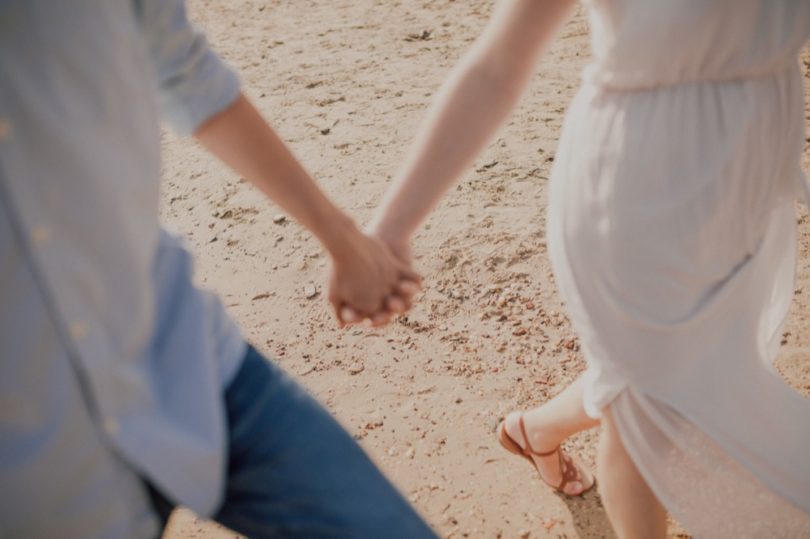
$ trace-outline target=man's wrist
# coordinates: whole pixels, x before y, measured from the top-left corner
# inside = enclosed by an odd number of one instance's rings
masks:
[[[318,236],[325,248],[334,260],[341,260],[353,253],[357,244],[357,238],[362,234],[353,220],[344,214],[338,211],[335,216],[327,220]]]

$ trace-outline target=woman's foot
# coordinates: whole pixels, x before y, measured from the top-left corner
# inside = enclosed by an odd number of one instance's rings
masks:
[[[531,460],[543,481],[553,488],[565,494],[573,496],[580,495],[592,488],[595,482],[594,476],[582,465],[578,458],[567,454],[561,449],[560,445],[564,439],[550,429],[544,427],[533,411],[527,413],[513,412],[508,415],[499,429],[502,445],[511,452],[519,454]]]

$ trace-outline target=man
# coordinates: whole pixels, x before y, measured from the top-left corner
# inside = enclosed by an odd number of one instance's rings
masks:
[[[334,286],[330,297],[338,313],[351,306],[352,316],[385,318],[390,311],[406,308],[416,277],[377,242],[366,237],[328,201],[240,91],[237,78],[208,48],[203,36],[189,26],[181,0],[79,0],[68,3],[44,0],[6,0],[0,4],[0,377],[0,537],[152,537],[158,534],[172,507],[181,503],[250,537],[432,537],[432,533],[331,416],[244,341],[216,298],[192,285],[190,255],[158,224],[159,116],[181,133],[192,133],[207,148],[254,183],[320,239],[332,257]]]

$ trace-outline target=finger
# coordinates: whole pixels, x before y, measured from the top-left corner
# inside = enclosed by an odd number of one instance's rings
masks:
[[[343,328],[346,324],[343,314],[343,310],[340,305],[340,302],[330,296],[329,301],[331,305],[336,319],[340,328]]]
[[[380,327],[385,325],[389,323],[391,317],[390,313],[382,311],[384,312],[378,312],[371,316],[370,320],[373,327]]]
[[[397,292],[392,293],[390,297],[395,298],[396,301],[401,302],[402,310],[394,311],[398,314],[403,314],[410,310],[412,306],[412,294],[403,293],[399,291],[395,291]],[[389,310],[393,310],[390,307]]]
[[[422,283],[422,276],[414,270],[410,268],[407,267],[403,268],[399,268],[399,280],[410,281],[418,285]]]
[[[422,278],[420,274],[414,270],[412,266],[397,260],[397,269],[399,273],[401,279],[405,280],[409,280],[417,283],[421,282]]]
[[[412,301],[412,297],[407,295],[401,295],[403,296],[398,296],[401,301],[402,301],[404,306],[404,310],[402,314],[403,314],[411,309],[412,307],[413,302]]]
[[[404,299],[398,296],[390,296],[386,298],[385,303],[386,308],[389,312],[399,314],[406,312],[407,308],[406,303]]]
[[[412,307],[413,303],[413,294],[403,294],[401,293],[396,295],[403,303],[405,307],[405,312],[409,311]]]
[[[405,280],[400,280],[396,287],[399,293],[404,296],[410,297],[414,295],[420,291],[421,287],[418,282],[412,281],[414,280],[404,279]]]
[[[347,324],[352,324],[360,322],[363,318],[355,310],[347,306],[343,306],[340,310],[340,318]]]

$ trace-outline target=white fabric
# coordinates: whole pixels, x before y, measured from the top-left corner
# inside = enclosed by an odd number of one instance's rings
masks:
[[[580,337],[588,365],[584,406],[592,416],[611,404],[625,445],[656,494],[690,531],[709,537],[810,537],[810,401],[789,388],[773,371],[774,342],[793,296],[796,247],[794,205],[805,181],[799,165],[804,133],[803,92],[796,54],[810,34],[810,1],[797,0],[592,0],[585,2],[590,11],[595,61],[585,70],[584,83],[568,112],[553,173],[549,214],[549,244],[558,284]]]

